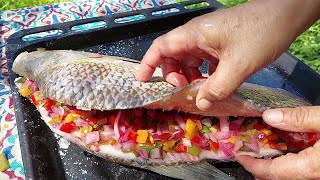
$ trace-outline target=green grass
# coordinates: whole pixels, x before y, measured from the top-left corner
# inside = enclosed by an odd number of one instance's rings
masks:
[[[305,32],[297,38],[295,42],[290,46],[289,51],[290,52],[319,73],[320,73],[320,21],[317,22]],[[73,1],[71,0],[10,0],[4,1],[6,0],[0,0],[0,11],[15,9],[25,7],[27,7],[53,3],[60,2]],[[228,7],[231,7],[248,1],[246,0],[217,0]],[[183,0],[177,0],[180,1],[185,1]]]

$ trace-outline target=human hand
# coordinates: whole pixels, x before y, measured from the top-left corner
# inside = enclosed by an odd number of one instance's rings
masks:
[[[201,77],[198,67],[201,65],[204,59],[210,61],[210,72],[213,72],[199,90],[197,97],[197,106],[203,110],[210,108],[212,101],[224,99],[237,89],[247,78],[260,69],[270,63],[282,54],[294,40],[296,36],[302,32],[317,19],[314,14],[320,7],[314,1],[286,0],[279,1],[273,0],[265,0],[263,1],[253,1],[237,7],[219,11],[198,17],[160,37],[155,40],[141,62],[141,65],[136,75],[136,79],[142,81],[146,81],[150,79],[156,67],[161,65],[164,77],[168,82],[177,86],[181,87]],[[299,16],[295,15],[299,10]]]
[[[312,147],[310,147],[302,151],[297,154],[289,153],[271,160],[256,159],[248,156],[239,156],[235,159],[247,170],[253,174],[256,179],[262,179],[267,180],[272,179],[320,179],[320,140]],[[320,132],[320,106],[313,107],[305,107],[290,109],[268,110],[264,112],[263,117],[266,123],[270,125],[279,129],[295,132]]]

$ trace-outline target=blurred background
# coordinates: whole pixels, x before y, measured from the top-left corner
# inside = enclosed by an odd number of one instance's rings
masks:
[[[320,74],[320,19],[316,23],[305,32],[297,38],[295,42],[290,46],[289,51],[291,53],[298,58],[311,67]],[[63,2],[69,2],[72,0],[0,0],[0,11],[12,10],[19,8],[35,6]],[[247,2],[247,0],[217,0],[226,6],[229,7],[235,6],[242,3]],[[180,1],[186,1],[182,0]]]

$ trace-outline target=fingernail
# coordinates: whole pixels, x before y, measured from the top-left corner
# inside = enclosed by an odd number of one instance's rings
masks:
[[[203,98],[199,100],[198,103],[198,108],[202,110],[206,110],[210,108],[212,105],[213,104],[209,101]]]
[[[264,112],[264,120],[272,124],[278,124],[282,122],[283,120],[283,115],[282,111],[278,110],[268,110]]]

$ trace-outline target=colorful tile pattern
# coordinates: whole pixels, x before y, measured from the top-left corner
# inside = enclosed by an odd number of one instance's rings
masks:
[[[0,180],[11,179],[25,179],[24,169],[22,163],[20,146],[13,107],[12,97],[8,79],[9,78],[7,64],[7,60],[4,47],[10,35],[20,30],[59,23],[106,15],[123,12],[147,8],[151,8],[174,3],[176,0],[87,0],[83,1],[79,1],[35,7],[0,12],[0,151],[6,154],[10,164],[10,169],[2,173],[0,172]],[[25,37],[24,40],[32,40],[49,34],[47,32],[36,36]],[[94,28],[92,24],[75,28],[78,31],[82,29]],[[136,16],[132,19],[124,18],[123,21],[129,21],[141,19],[141,16]],[[102,26],[98,22],[96,26]]]

